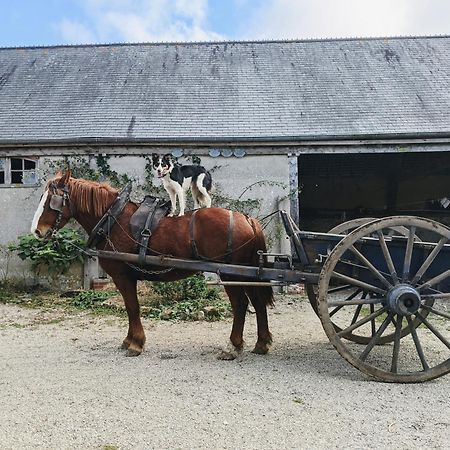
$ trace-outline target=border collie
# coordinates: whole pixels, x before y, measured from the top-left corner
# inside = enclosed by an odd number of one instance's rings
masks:
[[[211,198],[209,194],[212,187],[212,179],[210,174],[203,166],[197,165],[181,165],[173,161],[170,153],[163,156],[153,153],[152,160],[153,169],[156,174],[162,181],[164,187],[170,196],[171,204],[170,218],[174,215],[176,209],[178,196],[180,207],[179,216],[183,216],[185,211],[186,201],[186,192],[191,189],[194,202],[194,208],[207,207],[211,207]]]

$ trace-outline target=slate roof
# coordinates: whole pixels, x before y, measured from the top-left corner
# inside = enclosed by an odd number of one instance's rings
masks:
[[[30,143],[54,141],[167,141],[176,143],[190,141],[277,141],[352,137],[356,138],[380,136],[450,134],[450,37],[410,37],[406,38],[356,39],[300,41],[96,45],[0,49],[0,143]]]

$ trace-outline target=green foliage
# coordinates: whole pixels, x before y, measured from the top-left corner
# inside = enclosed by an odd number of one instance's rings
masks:
[[[84,156],[66,156],[62,159],[55,162],[49,162],[48,165],[52,172],[61,171],[65,171],[68,167],[75,178],[82,178],[100,182],[108,182],[113,186],[120,189],[132,179],[126,174],[121,174],[111,169],[109,162],[110,156],[105,154],[98,154],[94,157]]]
[[[32,269],[39,274],[39,270],[44,266],[48,268],[49,273],[59,274],[67,272],[72,263],[76,261],[82,262],[83,260],[80,248],[84,247],[85,243],[79,231],[68,228],[59,230],[51,240],[39,240],[33,234],[22,235],[18,237],[18,244],[9,244],[9,249],[16,252],[21,260],[30,260]]]
[[[213,300],[218,298],[218,291],[207,286],[205,278],[203,274],[197,274],[193,276],[179,281],[171,282],[153,282],[153,290],[164,299],[167,303],[202,299]]]
[[[70,304],[75,307],[81,309],[89,309],[94,308],[104,301],[112,296],[116,295],[116,292],[112,291],[104,291],[89,290],[85,291],[81,291],[70,300]]]
[[[223,300],[218,290],[208,287],[205,278],[203,274],[197,274],[183,280],[172,282],[156,282],[152,283],[152,290],[158,297],[156,303],[153,299],[151,306],[143,308],[144,315],[148,317],[166,320],[172,319],[179,320],[197,320],[204,319],[214,321],[230,315],[230,306],[228,301]]]

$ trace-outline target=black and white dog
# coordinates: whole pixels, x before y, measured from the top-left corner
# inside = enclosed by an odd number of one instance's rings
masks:
[[[175,212],[177,203],[178,196],[180,207],[179,216],[184,215],[186,203],[186,192],[191,189],[194,202],[194,208],[207,207],[211,207],[211,198],[209,193],[212,187],[212,179],[210,174],[203,166],[197,165],[181,165],[173,161],[170,153],[163,156],[153,153],[152,158],[153,168],[158,178],[162,180],[163,185],[170,197],[171,203],[171,211],[169,216],[173,216]]]

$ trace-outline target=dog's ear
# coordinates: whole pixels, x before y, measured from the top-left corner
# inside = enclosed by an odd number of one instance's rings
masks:
[[[170,154],[165,154],[163,157],[163,161],[167,163],[168,164],[172,163],[173,161],[172,155]]]
[[[152,161],[155,162],[158,160],[159,156],[157,153],[152,153]]]

